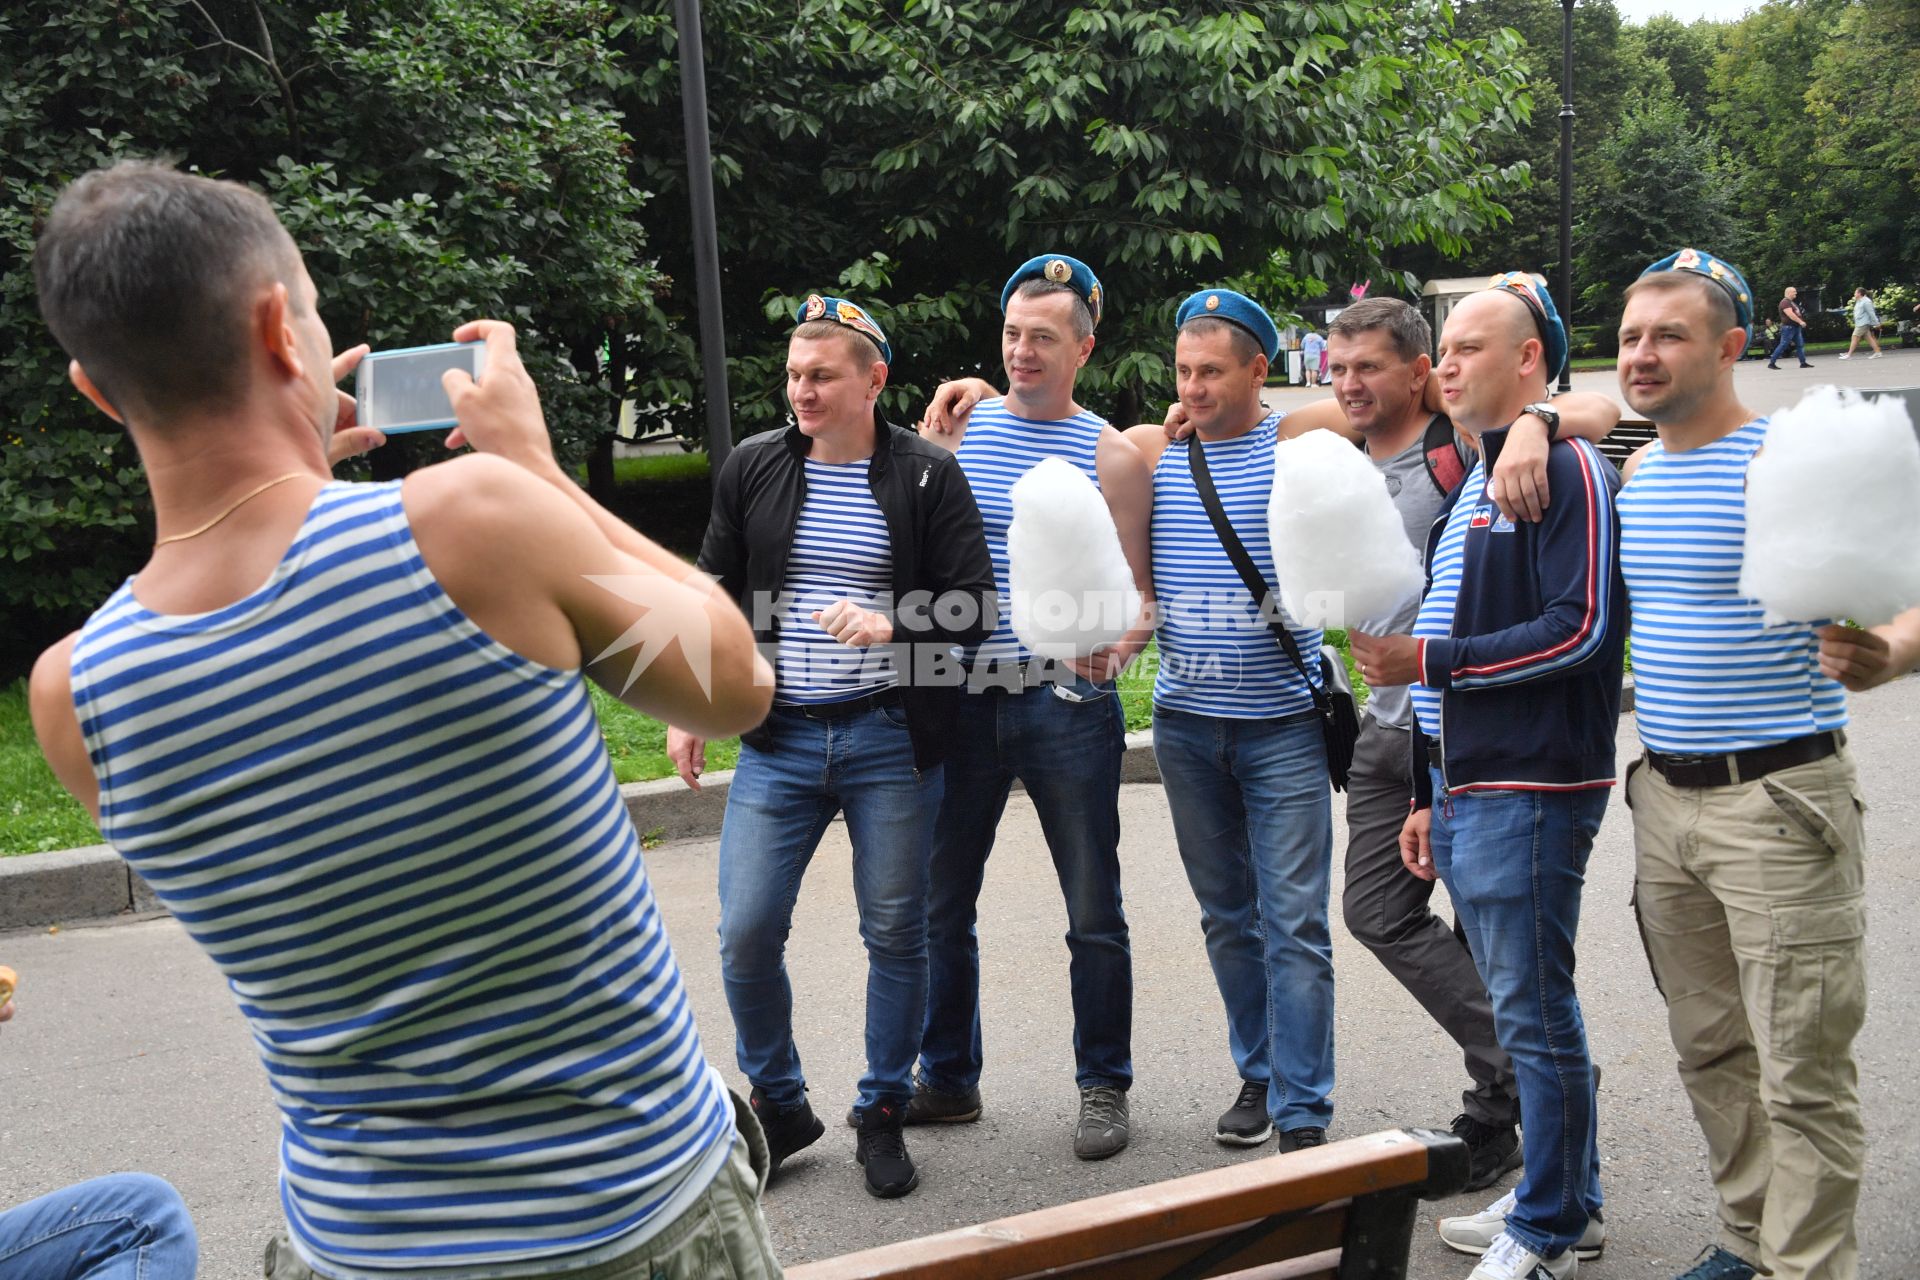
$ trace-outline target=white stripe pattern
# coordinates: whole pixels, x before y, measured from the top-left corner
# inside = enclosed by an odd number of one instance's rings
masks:
[[[1299,671],[1281,649],[1213,529],[1193,477],[1185,442],[1170,445],[1161,455],[1153,474],[1152,551],[1153,577],[1160,618],[1157,633],[1159,656],[1153,695],[1156,706],[1198,714],[1237,719],[1273,718],[1310,710],[1313,698]],[[1272,490],[1278,418],[1276,412],[1240,438],[1203,443],[1209,473],[1231,525],[1268,585],[1278,589],[1266,511]],[[1318,628],[1289,627],[1310,670],[1316,671],[1322,633]]]
[[[832,638],[811,615],[845,599],[870,610],[891,587],[891,544],[884,516],[870,490],[868,459],[846,464],[830,464],[805,459],[805,497],[793,535],[785,576],[776,661],[776,698],[784,704],[821,704],[856,698],[893,685],[897,679],[890,648],[852,648]]]
[[[1434,550],[1430,573],[1431,586],[1422,602],[1412,633],[1416,639],[1449,637],[1452,633],[1456,605],[1463,575],[1466,536],[1473,513],[1480,504],[1479,497],[1485,494],[1487,482],[1482,462],[1476,457]],[[1441,692],[1418,681],[1408,687],[1419,727],[1427,736],[1439,740],[1441,729]]]
[[[1028,659],[1032,654],[1013,634],[1010,617],[1011,590],[1007,533],[1013,518],[1011,488],[1030,468],[1049,457],[1060,457],[1082,470],[1098,488],[1097,447],[1107,422],[1085,410],[1065,420],[1043,421],[1020,417],[1007,410],[1004,398],[982,400],[972,411],[956,456],[980,510],[1000,603],[1000,616],[994,633],[967,657],[968,663]]]
[[[693,1201],[722,1162],[732,1131],[729,1097],[707,1062],[580,673],[535,664],[489,639],[447,598],[417,553],[396,485],[327,484],[269,583],[233,606],[198,616],[154,615],[124,585],[85,625],[71,664],[75,704],[102,793],[101,829],[220,968],[250,1028],[282,1114],[282,1200],[299,1252],[336,1274],[518,1273],[631,1248]]]
[[[1658,441],[1651,445],[1618,497],[1623,569],[1632,605],[1631,648],[1636,718],[1643,744],[1660,752],[1718,753],[1755,748],[1846,726],[1847,716],[1844,688],[1818,671],[1818,640],[1810,624],[1766,625],[1761,605],[1737,591],[1745,537],[1745,482],[1748,463],[1764,443],[1766,424],[1762,418],[1702,447],[1671,454]]]

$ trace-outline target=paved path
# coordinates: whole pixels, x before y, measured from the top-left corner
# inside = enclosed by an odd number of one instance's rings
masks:
[[[1824,384],[1866,388],[1920,387],[1920,348],[1903,349],[1882,342],[1887,354],[1880,361],[1866,359],[1864,353],[1844,362],[1832,355],[1814,355],[1812,368],[1802,370],[1790,362],[1770,371],[1762,360],[1751,360],[1736,366],[1735,383],[1745,403],[1758,412],[1768,413],[1795,403],[1808,387]],[[1269,388],[1264,396],[1269,407],[1292,409],[1331,394],[1328,388]],[[1611,367],[1601,370],[1575,372],[1570,379],[1574,390],[1598,392],[1620,399],[1616,374]]]
[[[833,828],[804,889],[791,949],[803,1048],[829,1135],[776,1185],[766,1210],[788,1260],[815,1258],[1251,1158],[1212,1144],[1208,1127],[1235,1090],[1221,1015],[1159,789],[1134,785],[1123,792],[1125,880],[1137,971],[1135,1145],[1117,1159],[1090,1166],[1070,1156],[1072,1091],[1062,909],[1031,809],[1019,798],[1010,806],[983,903],[988,1058],[985,1118],[977,1125],[911,1136],[924,1187],[905,1201],[875,1202],[860,1189],[850,1133],[838,1125],[858,1071],[862,983],[843,829]],[[257,1276],[261,1242],[275,1222],[275,1118],[246,1034],[211,968],[170,920],[0,935],[0,958],[24,973],[23,1014],[0,1033],[0,1204],[116,1168],[162,1173],[183,1191],[201,1228],[206,1280]],[[1626,906],[1631,862],[1627,816],[1615,803],[1594,854],[1579,961],[1586,1011],[1606,1076],[1601,1101],[1611,1241],[1605,1261],[1581,1269],[1598,1280],[1674,1275],[1708,1233],[1710,1213],[1702,1150],[1674,1074],[1662,1016]],[[1920,1036],[1920,931],[1906,926],[1907,905],[1920,896],[1920,806],[1911,765],[1920,753],[1920,678],[1858,700],[1855,736],[1872,809],[1870,1017],[1859,1047],[1872,1147],[1860,1222],[1867,1280],[1911,1280],[1920,1273],[1920,1117],[1910,1063]],[[1457,1110],[1463,1075],[1453,1048],[1372,958],[1335,927],[1339,997],[1336,1137],[1409,1122],[1445,1126]],[[704,840],[655,849],[648,860],[688,978],[710,1055],[730,1069],[732,1045],[709,924],[715,917],[715,843]],[[1425,1205],[1412,1275],[1458,1280],[1471,1264],[1439,1246]],[[1436,1207],[1452,1213],[1491,1196]]]

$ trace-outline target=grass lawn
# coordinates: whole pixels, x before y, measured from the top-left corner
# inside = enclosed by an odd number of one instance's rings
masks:
[[[32,853],[100,843],[99,834],[84,810],[58,783],[40,751],[33,734],[27,708],[25,680],[0,689],[0,856]]]

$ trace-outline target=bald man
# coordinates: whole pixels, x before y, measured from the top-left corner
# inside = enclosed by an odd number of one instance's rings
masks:
[[[1440,1222],[1448,1246],[1482,1256],[1469,1280],[1563,1280],[1603,1245],[1592,1066],[1572,973],[1584,867],[1614,782],[1614,739],[1620,699],[1625,615],[1612,498],[1619,476],[1586,440],[1556,441],[1549,450],[1548,478],[1555,500],[1538,523],[1505,518],[1489,494],[1487,477],[1516,418],[1540,399],[1566,357],[1566,334],[1543,281],[1511,272],[1456,306],[1445,324],[1436,371],[1446,412],[1479,455],[1428,535],[1428,588],[1411,635],[1353,635],[1353,653],[1370,685],[1410,684],[1415,713],[1416,807],[1401,835],[1402,858],[1412,875],[1445,882],[1492,1003],[1497,1038],[1514,1065],[1524,1137],[1524,1174],[1516,1190],[1481,1213]]]

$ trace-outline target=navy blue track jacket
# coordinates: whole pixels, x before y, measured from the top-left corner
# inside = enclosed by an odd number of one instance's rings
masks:
[[[1614,504],[1620,474],[1589,441],[1569,439],[1550,446],[1548,462],[1549,506],[1541,523],[1518,521],[1498,530],[1493,520],[1467,530],[1461,584],[1450,637],[1420,641],[1421,682],[1442,691],[1443,778],[1448,791],[1575,789],[1612,784],[1628,616]],[[1417,810],[1432,804],[1427,737],[1416,723],[1412,746]],[[1428,533],[1428,590],[1438,539],[1454,506],[1464,501],[1493,506],[1485,493],[1466,494],[1457,487]],[[1504,427],[1480,437],[1489,473],[1506,438]]]

